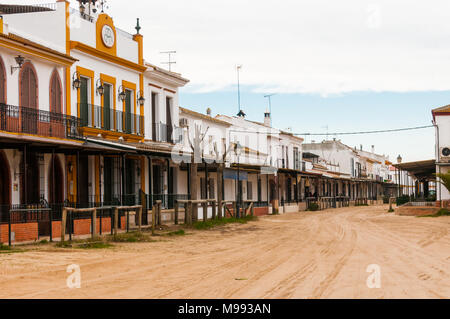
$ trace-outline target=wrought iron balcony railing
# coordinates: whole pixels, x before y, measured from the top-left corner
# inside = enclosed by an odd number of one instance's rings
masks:
[[[152,140],[160,142],[165,142],[175,144],[182,143],[183,139],[183,130],[182,128],[162,123],[152,123]]]
[[[144,116],[136,115],[137,114],[123,112],[112,109],[94,105],[79,103],[80,119],[80,125],[83,127],[91,127],[109,131],[120,132],[128,134],[133,134],[143,136],[144,134]]]
[[[77,138],[81,137],[78,132],[79,122],[78,118],[63,114],[50,112],[32,108],[9,105],[0,103],[0,131],[3,131],[15,133],[36,135],[46,137],[69,138]]]

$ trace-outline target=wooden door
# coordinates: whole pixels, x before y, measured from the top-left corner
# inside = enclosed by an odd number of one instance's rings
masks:
[[[112,91],[111,86],[112,85],[104,83],[104,93],[103,100],[104,98],[103,111],[103,127],[106,131],[111,129],[111,108],[112,110],[111,103],[111,95]]]
[[[38,96],[37,91],[37,79],[36,75],[34,71],[30,65],[25,65],[22,70],[20,78],[20,99],[21,113],[22,131],[25,133],[36,134],[37,132],[38,119],[37,100]]]
[[[127,134],[131,134],[132,132],[132,117],[131,108],[132,102],[131,104],[132,98],[132,91],[128,90],[126,90],[125,107],[125,131]]]
[[[80,90],[79,88],[80,94],[80,115],[81,125],[84,126],[88,126],[89,124],[89,115],[88,94],[88,85],[89,79],[82,77],[80,79],[81,83]]]

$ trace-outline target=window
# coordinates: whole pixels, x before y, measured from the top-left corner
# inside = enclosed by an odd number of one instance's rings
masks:
[[[0,103],[6,103],[6,75],[5,68],[3,62],[3,61],[0,57]]]
[[[173,123],[172,125],[172,98],[170,97],[166,97],[166,117],[167,133],[167,137],[166,141],[171,143],[173,142],[172,135],[173,131],[172,130]]]
[[[247,182],[247,200],[251,200],[253,199],[253,195],[252,182],[248,181]]]
[[[156,117],[157,115],[158,95],[157,93],[153,92],[151,94],[151,103],[152,111],[151,109],[152,124],[153,122],[152,129],[152,140],[154,140],[154,142],[157,138],[156,134],[157,130],[157,125],[158,121]]]
[[[201,199],[211,199],[215,198],[215,192],[214,179],[210,178],[207,185],[208,189],[206,189],[205,180],[207,179],[203,178],[200,178],[201,197]],[[207,193],[208,190],[208,195]]]
[[[60,78],[58,73],[55,69],[51,78],[50,83],[50,108],[51,112],[56,113],[62,113],[62,91]]]
[[[209,179],[209,191],[208,189],[209,194],[208,194],[209,199],[214,199],[216,198],[215,193],[215,186],[214,179],[210,178],[212,179]]]
[[[351,160],[351,173],[352,177],[355,177],[355,163],[353,157]]]

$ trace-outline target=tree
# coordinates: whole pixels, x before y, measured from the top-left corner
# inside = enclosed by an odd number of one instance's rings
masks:
[[[450,192],[450,173],[440,173],[435,175],[440,179],[439,182],[446,187],[449,192]]]

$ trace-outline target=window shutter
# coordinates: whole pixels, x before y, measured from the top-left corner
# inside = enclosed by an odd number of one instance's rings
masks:
[[[6,86],[5,79],[5,71],[3,65],[4,64],[0,62],[0,103],[5,103],[6,101],[5,90]]]

